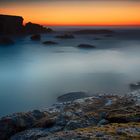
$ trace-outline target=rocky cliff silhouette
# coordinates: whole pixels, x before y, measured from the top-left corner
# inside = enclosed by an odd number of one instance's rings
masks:
[[[5,15],[0,15],[0,34],[4,35],[7,34],[5,35],[10,34],[10,35],[23,34],[30,34],[41,33],[52,32],[52,29],[48,28],[46,28],[38,24],[32,23],[30,22],[26,24],[25,25],[24,27],[23,23],[23,19],[24,21],[23,17],[19,16]]]

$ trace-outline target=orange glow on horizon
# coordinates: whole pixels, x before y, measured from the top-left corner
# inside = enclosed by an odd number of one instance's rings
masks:
[[[24,23],[29,21],[37,23],[44,25],[55,26],[65,26],[67,25],[72,26],[76,25],[83,26],[103,26],[101,25],[108,26],[116,26],[118,25],[127,26],[131,25],[138,26],[140,25],[140,3],[119,2],[97,2],[93,1],[87,2],[70,2],[66,1],[68,2],[54,2],[50,3],[44,2],[32,3],[27,5],[26,3],[20,4],[13,3],[13,5],[9,4],[8,4],[4,6],[0,6],[0,13],[5,14],[16,15],[20,15],[24,17]]]

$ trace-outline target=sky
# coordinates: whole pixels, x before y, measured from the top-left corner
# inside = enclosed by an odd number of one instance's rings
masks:
[[[23,16],[24,20],[24,23],[29,21],[45,25],[89,25],[87,26],[94,25],[140,25],[140,0],[0,0],[0,14],[16,15]]]

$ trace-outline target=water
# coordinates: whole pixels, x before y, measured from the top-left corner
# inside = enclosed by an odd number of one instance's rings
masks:
[[[123,34],[119,34],[120,32],[124,32],[123,30],[119,30],[117,35],[112,37],[105,37],[102,35],[97,36],[102,39],[100,40],[93,40],[96,36],[92,35],[75,35],[76,38],[71,40],[63,40],[54,38],[55,34],[47,35],[42,35],[42,41],[40,42],[37,42],[30,41],[29,36],[14,39],[18,40],[14,46],[4,47],[0,46],[0,117],[11,113],[31,110],[48,106],[56,102],[57,95],[58,96],[68,92],[75,91],[85,91],[91,94],[103,93],[126,94],[129,90],[129,83],[135,82],[140,80],[140,54],[140,42],[138,34],[127,34],[131,31],[126,30]],[[81,43],[94,44],[97,48],[93,50],[82,50],[75,47]],[[59,43],[59,45],[51,46],[46,46],[40,43],[47,40],[51,40],[55,41]]]

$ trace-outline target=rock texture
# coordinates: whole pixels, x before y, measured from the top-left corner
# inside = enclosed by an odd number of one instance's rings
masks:
[[[74,139],[78,140],[89,139],[98,139],[100,138],[108,140],[127,139],[132,139],[138,140],[140,137],[140,105],[134,96],[134,92],[133,95],[126,96],[108,95],[100,95],[89,97],[79,99],[65,102],[61,103],[57,103],[50,107],[25,113],[18,113],[4,117],[0,119],[0,139],[3,140],[11,139],[12,140],[69,140]]]

